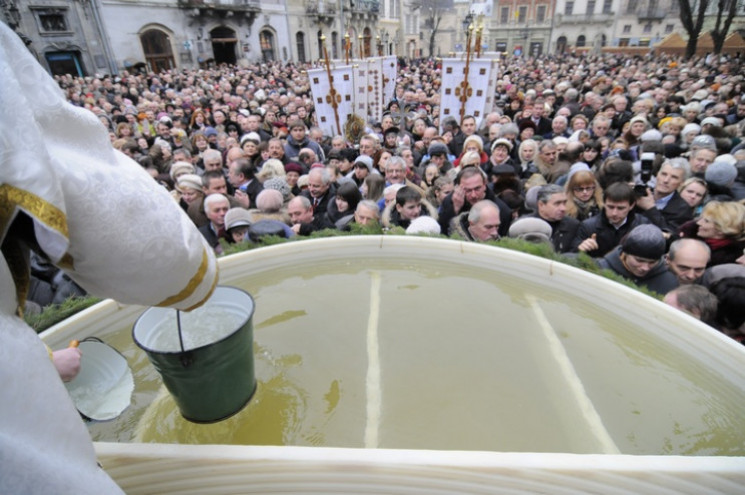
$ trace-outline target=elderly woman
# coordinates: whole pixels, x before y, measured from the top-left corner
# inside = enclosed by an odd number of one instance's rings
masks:
[[[711,248],[711,259],[708,266],[714,266],[727,263],[734,263],[742,255],[745,248],[745,204],[734,202],[726,202],[710,201],[704,208],[701,215],[697,220],[693,220],[682,225],[679,230],[680,237],[695,238],[703,241]]]
[[[184,211],[188,211],[188,207],[193,203],[201,201],[204,197],[202,186],[202,181],[201,177],[195,174],[181,174],[178,178],[172,194]]]

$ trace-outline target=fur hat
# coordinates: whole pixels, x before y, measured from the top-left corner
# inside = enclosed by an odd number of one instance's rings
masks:
[[[666,241],[662,232],[657,226],[650,224],[644,224],[636,227],[629,232],[622,242],[621,247],[622,252],[628,254],[651,260],[656,260],[661,258],[666,252]]]
[[[172,164],[170,168],[169,174],[171,178],[175,180],[175,176],[180,173],[192,174],[196,173],[193,165],[187,162],[183,161],[177,161]]]
[[[464,150],[468,147],[469,143],[475,143],[482,152],[483,150],[483,141],[481,137],[475,134],[468,136],[464,141],[463,146],[463,150]]]
[[[701,130],[701,127],[697,124],[693,123],[689,123],[684,126],[684,127],[681,133],[684,136],[692,132],[699,134]]]
[[[700,135],[695,137],[691,144],[691,147],[701,148],[708,149],[715,151],[717,150],[716,143],[715,139],[709,135]]]
[[[701,121],[701,125],[702,127],[706,125],[712,125],[716,127],[721,127],[722,123],[720,119],[716,117],[706,117]]]
[[[552,228],[546,221],[539,218],[529,217],[525,217],[517,220],[511,224],[508,233],[509,237],[517,238],[536,243],[543,242],[550,242],[552,232]]]
[[[195,174],[186,174],[180,176],[177,181],[176,188],[178,190],[182,193],[184,189],[189,189],[196,190],[202,192],[202,182],[201,177]]]
[[[630,125],[632,125],[636,122],[640,122],[644,123],[646,127],[649,127],[649,123],[646,118],[642,115],[636,115],[630,119]]]
[[[737,177],[738,172],[736,167],[731,162],[718,159],[707,167],[705,173],[705,179],[708,183],[719,186],[726,187],[732,184]]]
[[[285,179],[282,177],[273,177],[264,181],[263,184],[264,189],[275,189],[282,193],[283,201],[286,202],[290,200],[292,195],[291,190]]]
[[[439,223],[433,218],[427,215],[422,215],[412,220],[409,226],[406,230],[406,234],[421,234],[438,235],[442,232]]]
[[[448,155],[449,151],[448,147],[443,142],[439,141],[432,141],[428,148],[428,153],[431,157],[434,154],[442,154],[446,156]]]

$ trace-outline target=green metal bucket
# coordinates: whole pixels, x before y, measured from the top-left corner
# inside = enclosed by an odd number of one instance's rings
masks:
[[[250,400],[256,389],[253,349],[253,330],[252,319],[255,307],[253,299],[247,292],[237,288],[218,286],[212,296],[203,307],[193,311],[217,311],[229,313],[232,319],[240,322],[228,328],[209,328],[209,332],[214,333],[214,341],[204,342],[206,332],[201,334],[199,344],[191,348],[181,334],[181,323],[176,327],[171,320],[176,319],[177,310],[153,307],[145,311],[133,325],[133,341],[145,351],[150,361],[160,374],[166,387],[173,397],[184,418],[195,423],[210,423],[225,419],[239,412]],[[176,348],[170,343],[174,337],[163,333],[177,331]],[[169,343],[165,344],[164,336]]]

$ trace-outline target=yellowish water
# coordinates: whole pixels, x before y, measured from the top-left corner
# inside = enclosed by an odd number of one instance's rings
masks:
[[[101,337],[125,354],[135,374],[133,405],[115,421],[89,424],[94,440],[187,443],[240,444],[541,452],[713,455],[745,455],[745,391],[659,339],[591,303],[573,301],[571,293],[547,292],[530,283],[469,268],[425,261],[415,263],[392,260],[384,261],[340,261],[274,270],[237,284],[255,297],[254,335],[258,391],[248,406],[233,418],[211,425],[196,425],[183,420],[144,353],[132,343],[131,328],[118,329]]]

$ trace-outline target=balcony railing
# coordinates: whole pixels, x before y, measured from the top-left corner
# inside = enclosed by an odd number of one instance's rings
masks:
[[[178,6],[181,8],[191,10],[195,16],[202,15],[211,10],[217,13],[234,12],[261,12],[260,0],[178,0]]]
[[[556,15],[556,21],[557,25],[568,24],[604,23],[610,22],[614,21],[615,13],[611,12],[606,13],[594,13],[572,14],[568,15],[560,13]]]
[[[313,15],[328,15],[332,16],[336,15],[336,4],[329,0],[324,1],[314,0],[307,0],[305,4],[306,9],[306,13]]]
[[[639,20],[660,20],[664,19],[668,16],[668,12],[663,9],[657,9],[641,8],[637,10],[636,14]]]
[[[378,13],[380,9],[380,2],[377,0],[353,0],[354,5],[352,8],[352,12],[367,13]]]

